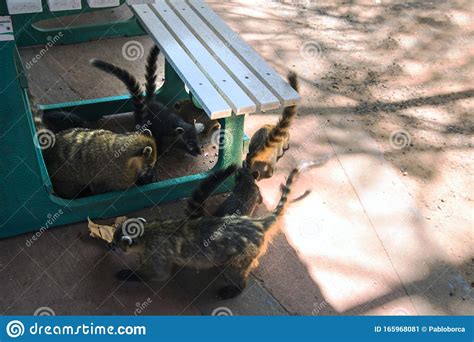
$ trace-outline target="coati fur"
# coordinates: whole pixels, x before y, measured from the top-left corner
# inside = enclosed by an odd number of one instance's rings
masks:
[[[134,185],[141,177],[145,177],[152,173],[157,157],[155,140],[150,135],[138,133],[119,134],[99,129],[90,129],[76,128],[71,130],[61,131],[55,135],[55,142],[53,146],[43,150],[43,155],[53,186],[55,193],[64,198],[74,198],[86,189],[89,189],[91,194],[95,194],[113,191],[124,190]]]
[[[228,198],[222,203],[218,207],[212,214],[213,216],[222,217],[235,214],[246,216],[251,216],[254,212],[258,205],[262,203],[263,199],[259,188],[256,182],[257,174],[244,164],[245,165],[236,172],[235,184]]]
[[[282,157],[284,153],[289,147],[289,141],[290,137],[289,130],[290,125],[297,112],[297,105],[293,105],[285,108],[277,124],[275,125],[266,125],[259,129],[252,137],[249,146],[249,152],[245,160],[250,168],[258,173],[257,179],[270,178],[274,173],[278,159]],[[288,75],[288,82],[297,92],[299,87],[296,73],[290,72]]]
[[[195,124],[198,133],[207,136],[212,132],[220,128],[220,125],[217,120],[213,120],[209,118],[205,111],[197,107],[194,104],[192,99],[183,99],[175,102],[174,107],[174,111],[185,121],[190,124]],[[200,131],[197,129],[199,124],[203,127]]]
[[[110,63],[97,59],[92,59],[90,62],[93,66],[116,77],[125,84],[131,96],[134,109],[135,124],[140,127],[145,126],[151,131],[153,136],[156,140],[161,153],[175,146],[180,149],[194,156],[196,156],[202,153],[198,140],[196,130],[194,124],[189,124],[184,120],[170,108],[159,102],[155,99],[156,87],[156,66],[157,58],[160,52],[159,48],[155,45],[150,51],[147,57],[146,70],[146,95],[144,96],[140,85],[136,78],[126,70],[118,67]]]
[[[51,146],[41,150],[55,192],[58,196],[69,199],[82,196],[126,189],[130,187],[143,177],[148,177],[152,173],[157,157],[156,144],[150,132],[146,130],[140,133],[119,134],[104,130],[96,129],[75,128],[67,130],[61,130],[53,135]],[[34,102],[33,96],[29,93],[29,97],[34,121],[38,136],[50,129],[43,123],[42,112]]]
[[[188,218],[193,219],[204,216],[204,210],[203,205],[206,200],[210,197],[217,187],[225,181],[229,177],[234,174],[237,168],[234,164],[228,167],[211,172],[207,177],[200,182],[198,186],[193,192],[191,196],[187,201],[185,210]]]
[[[234,169],[227,168],[213,173],[203,180],[189,198],[186,205],[187,209],[188,217],[193,218],[204,216],[203,208],[206,200],[210,197],[216,188],[229,177],[229,172],[235,173],[235,186],[231,189],[229,197],[225,201],[221,203],[215,211],[211,213],[211,216],[220,217],[231,215],[251,216],[256,208],[262,201],[262,197],[255,178],[256,174],[251,169],[247,167],[245,161],[242,167],[238,169],[235,166]]]
[[[144,224],[143,235],[135,238],[125,235],[123,229],[118,229],[114,237],[114,243],[126,252],[137,252],[140,257],[140,266],[136,271],[128,270],[123,270],[117,273],[117,277],[122,280],[136,280],[135,276],[145,280],[150,278],[160,281],[169,279],[173,266],[187,267],[196,269],[221,268],[228,278],[228,283],[217,292],[222,299],[231,298],[240,294],[246,286],[248,276],[253,268],[257,266],[259,257],[266,251],[266,247],[273,233],[277,231],[277,221],[284,211],[293,181],[299,170],[295,169],[290,173],[278,204],[272,213],[263,218],[253,218],[235,215],[220,217],[201,217],[189,220],[188,218],[178,220],[156,221]]]

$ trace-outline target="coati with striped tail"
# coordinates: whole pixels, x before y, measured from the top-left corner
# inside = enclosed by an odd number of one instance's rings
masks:
[[[137,252],[140,256],[140,266],[135,272],[131,270],[123,270],[117,273],[117,277],[122,280],[153,279],[162,281],[170,277],[173,266],[184,266],[196,269],[208,269],[216,266],[224,270],[229,282],[218,290],[218,295],[222,298],[232,298],[240,294],[246,286],[248,276],[252,269],[258,265],[258,258],[265,253],[267,245],[273,235],[277,230],[277,221],[284,211],[292,183],[298,171],[294,169],[290,174],[283,189],[280,201],[272,213],[263,218],[251,218],[246,216],[202,217],[191,219],[157,221],[146,223],[142,235],[134,238],[125,234],[124,229],[118,229],[114,237],[114,243],[126,252]]]
[[[170,108],[155,100],[156,86],[156,73],[157,69],[156,64],[160,49],[155,45],[150,51],[147,57],[146,70],[146,95],[143,96],[142,89],[137,79],[126,70],[104,61],[98,59],[94,59],[90,61],[93,66],[116,77],[125,84],[132,98],[135,122],[137,126],[144,126],[147,121],[152,122],[147,128],[151,130],[153,136],[156,140],[161,153],[175,146],[194,156],[201,154],[195,126],[186,122]]]
[[[37,130],[36,134],[53,187],[55,193],[59,196],[65,198],[74,198],[86,194],[95,194],[112,191],[124,190],[132,186],[138,181],[152,173],[157,158],[156,145],[150,131],[146,130],[141,133],[118,134],[106,130],[77,128],[61,131],[55,134],[48,130],[42,121],[41,113],[33,104],[32,109],[35,125]],[[47,139],[49,143],[41,146],[41,139]]]
[[[249,146],[249,152],[245,160],[250,168],[258,173],[257,179],[270,178],[274,173],[278,159],[282,157],[284,153],[289,147],[289,128],[292,121],[297,112],[297,105],[293,105],[285,108],[280,119],[276,125],[266,125],[259,129],[252,137]],[[288,75],[288,83],[298,92],[298,82],[296,73],[290,72]]]
[[[187,201],[185,210],[187,217],[191,219],[195,219],[204,216],[204,211],[203,206],[205,201],[210,197],[217,187],[221,184],[237,170],[237,165],[232,165],[228,167],[211,172],[207,177],[200,182],[198,186],[193,192],[191,196]]]
[[[228,198],[218,206],[218,208],[210,216],[221,217],[233,215],[251,216],[258,205],[263,202],[259,187],[256,183],[256,175],[244,162],[242,167],[238,169],[231,169],[229,168],[212,173],[205,179],[201,182],[187,202],[187,207],[186,211],[189,218],[196,218],[204,215],[203,208],[205,202],[212,194],[216,188],[230,176],[229,172],[235,173],[235,182],[234,186],[231,190]]]

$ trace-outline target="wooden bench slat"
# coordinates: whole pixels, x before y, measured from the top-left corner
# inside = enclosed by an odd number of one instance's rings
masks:
[[[34,13],[38,13],[43,11],[42,5],[42,1],[40,0],[6,0],[8,11],[10,15],[19,14]]]
[[[48,7],[50,11],[55,11],[74,10],[81,9],[82,5],[81,0],[48,0]]]
[[[208,79],[194,63],[182,47],[177,43],[175,39],[153,12],[150,5],[133,5],[132,8],[137,15],[138,19],[154,41],[164,54],[168,61],[173,67],[183,81],[202,105],[207,114],[213,119],[227,117],[231,115],[231,109],[229,105],[217,91]]]
[[[167,4],[163,1],[158,1],[152,6],[156,14],[181,46],[188,54],[195,63],[208,78],[217,90],[228,103],[236,114],[242,114],[256,112],[256,103],[250,98],[204,46],[201,43]]]
[[[91,8],[101,8],[114,7],[119,5],[121,1],[117,0],[87,0],[88,4]]]
[[[257,103],[257,111],[274,109],[280,107],[280,101],[254,74],[228,47],[202,20],[185,1],[167,0],[168,4],[182,20],[193,34],[200,42],[204,46],[205,46],[220,64],[234,79],[253,101]]]
[[[254,49],[240,38],[204,1],[200,0],[185,1],[200,15],[202,20],[206,22],[208,26],[212,28],[217,35],[231,47],[235,54],[239,55],[240,57],[255,74],[259,76],[260,80],[273,90],[275,95],[279,98],[281,103],[284,107],[296,104],[301,98],[298,93],[289,86],[287,82],[280,77],[262,58]]]

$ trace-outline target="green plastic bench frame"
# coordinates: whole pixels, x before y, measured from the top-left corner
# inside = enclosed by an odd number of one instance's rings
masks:
[[[60,30],[38,30],[32,21],[48,19],[55,16],[77,14],[96,10],[86,6],[80,10],[49,13],[46,6],[43,13],[30,15],[24,14],[12,16],[15,39],[8,41],[0,41],[0,202],[0,238],[6,237],[86,220],[86,218],[103,218],[121,215],[147,207],[189,196],[200,181],[207,176],[206,172],[134,187],[125,191],[107,193],[73,200],[62,199],[53,194],[52,187],[40,150],[35,143],[36,133],[27,94],[28,84],[17,47],[44,44],[47,38]],[[123,95],[96,99],[42,106],[45,111],[61,108],[83,116],[89,120],[98,119],[104,116],[131,111],[132,106],[129,96]],[[225,132],[219,151],[218,160],[214,168],[222,168],[234,163],[241,162],[246,139],[244,133],[244,115],[233,116],[219,120]],[[114,23],[114,29],[110,30],[111,23],[71,28],[65,31],[60,44],[77,43],[105,37],[145,34],[135,18],[131,18],[119,24]],[[165,61],[165,82],[157,93],[158,100],[168,103],[171,98],[181,99],[189,96],[185,90],[184,84],[170,65]],[[8,16],[5,0],[0,0],[0,15]],[[217,192],[222,192],[233,186],[233,179],[229,179]]]

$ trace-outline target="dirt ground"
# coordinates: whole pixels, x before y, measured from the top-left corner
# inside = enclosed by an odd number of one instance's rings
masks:
[[[24,248],[25,236],[0,241],[0,274],[4,280],[0,297],[0,311],[4,314],[32,314],[37,308],[46,307],[58,314],[134,314],[138,308],[151,301],[140,314],[209,314],[218,309],[232,314],[367,315],[441,314],[456,315],[474,314],[473,137],[474,127],[473,38],[472,1],[275,1],[209,1],[220,15],[283,76],[290,68],[299,74],[303,100],[295,123],[291,130],[291,144],[274,178],[259,182],[264,200],[256,215],[263,215],[277,203],[279,185],[294,165],[301,161],[333,155],[327,165],[310,172],[296,183],[295,194],[310,188],[311,195],[291,206],[285,216],[282,229],[254,272],[251,284],[240,298],[219,302],[210,291],[219,282],[217,276],[182,269],[167,283],[122,284],[113,279],[113,271],[123,267],[124,260],[84,237],[85,223],[47,231],[33,247]],[[107,59],[142,74],[143,64],[128,61],[121,57],[122,46],[131,38],[120,38],[67,46],[55,46],[29,70],[32,90],[43,104],[125,93],[120,83],[106,82],[96,85],[103,77],[86,63],[92,56]],[[182,205],[178,202],[140,211],[139,215],[165,217],[181,215]],[[263,124],[277,119],[278,113],[253,114],[246,119],[246,133],[251,134]],[[24,61],[31,59],[41,48],[31,48],[20,51]],[[214,155],[210,146],[209,161],[200,164],[203,169],[212,166]],[[137,37],[146,49],[152,44],[148,37]]]

